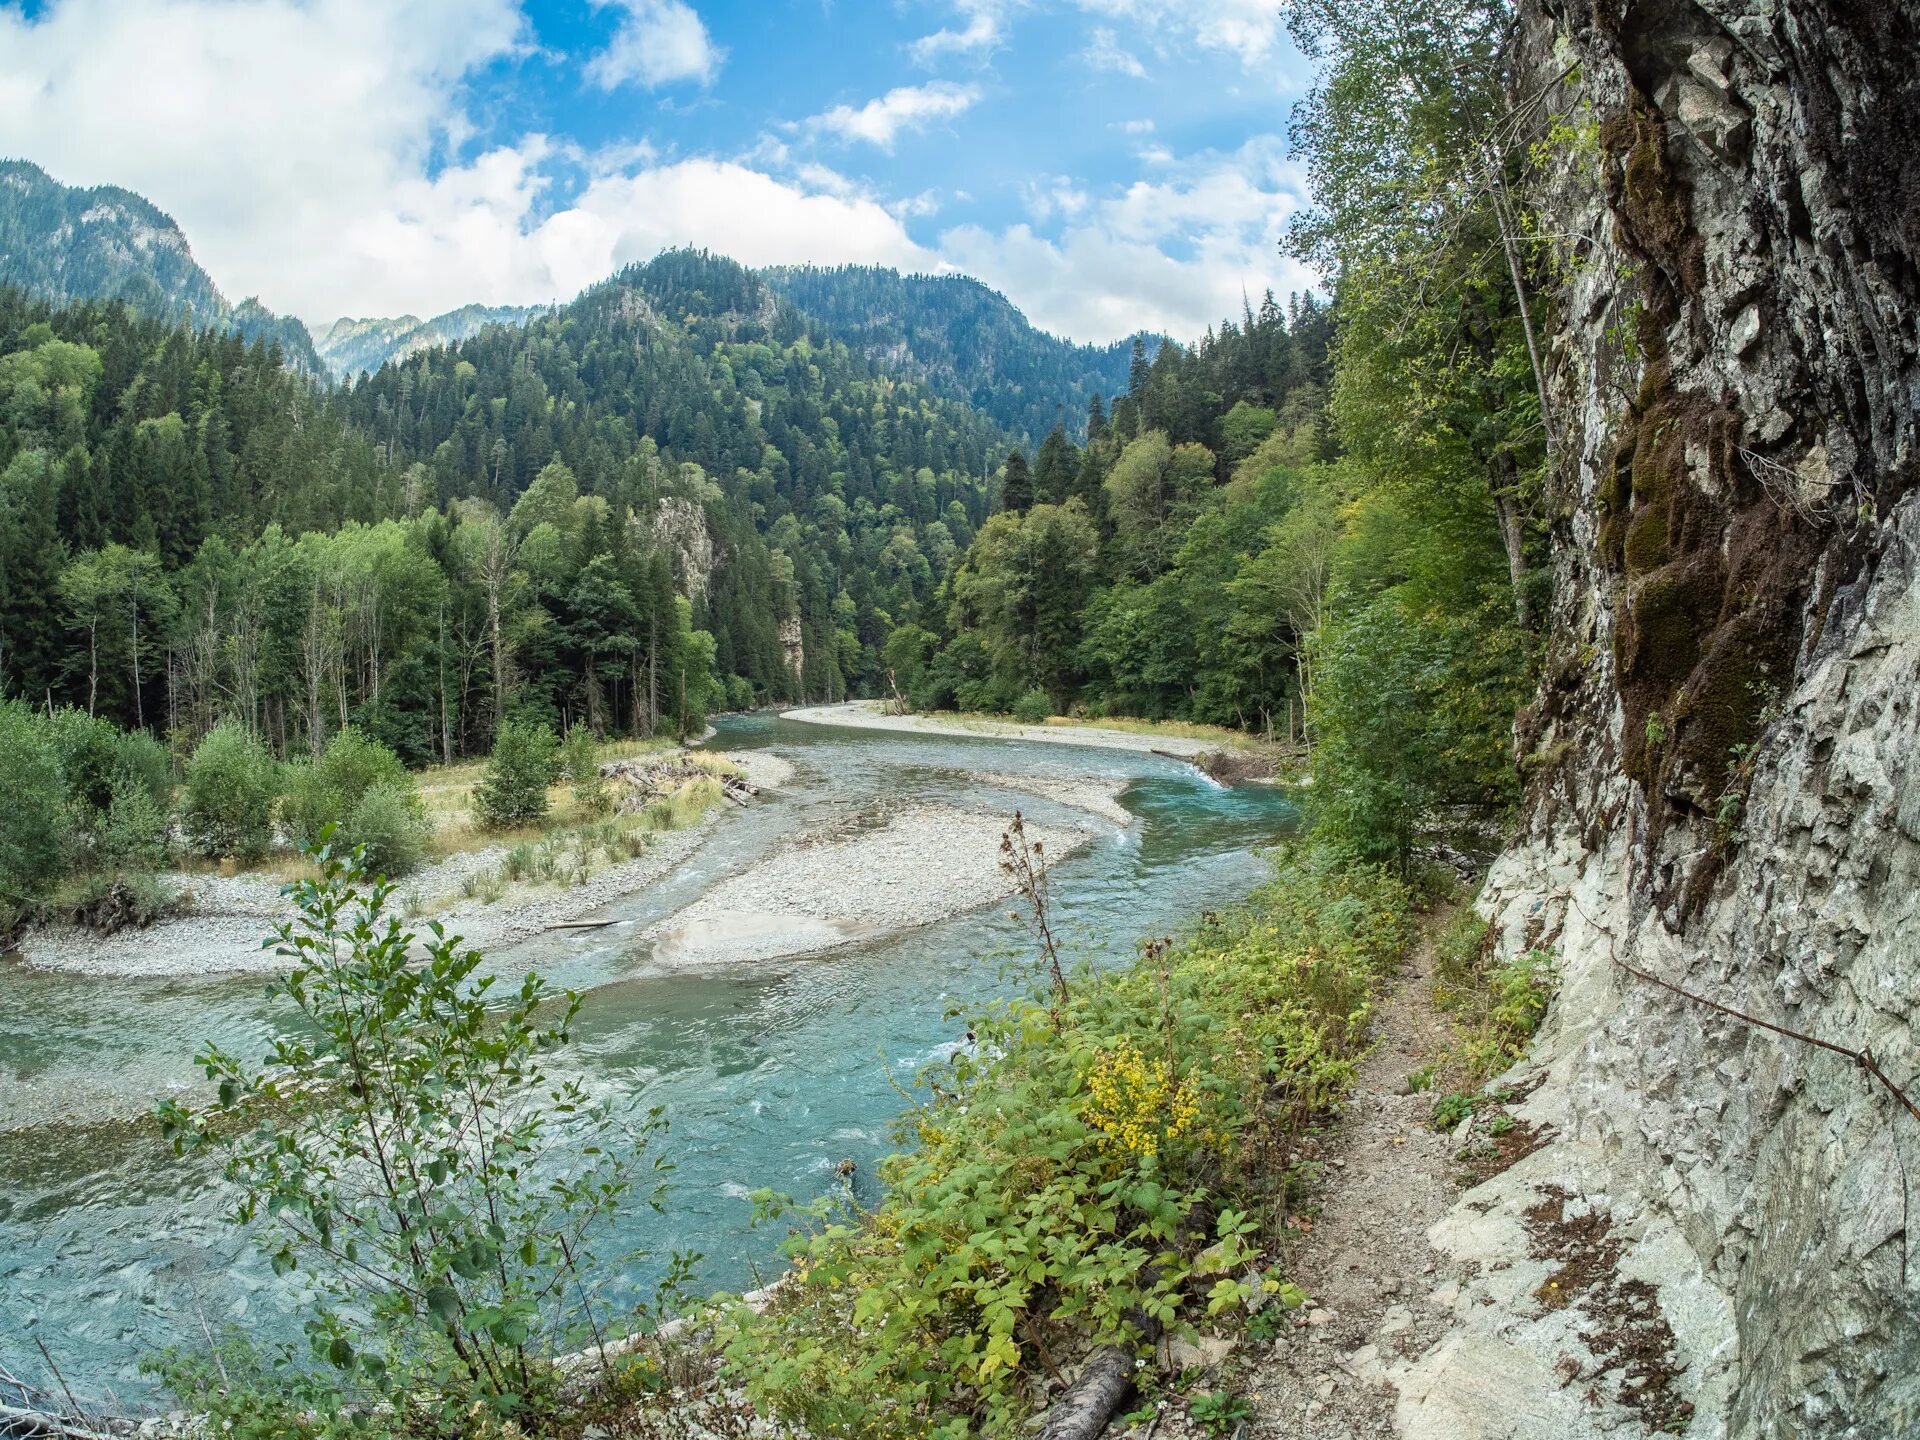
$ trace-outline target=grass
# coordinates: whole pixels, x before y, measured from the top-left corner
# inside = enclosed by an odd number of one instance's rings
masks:
[[[1472,1087],[1522,1058],[1550,1003],[1556,986],[1554,954],[1538,947],[1502,960],[1498,952],[1496,935],[1470,901],[1460,904],[1434,941],[1436,1004],[1453,1019],[1454,1042],[1437,1060],[1437,1071]]]
[[[504,830],[487,828],[475,821],[472,796],[486,774],[485,758],[413,772],[430,829],[424,850],[429,864],[501,846],[509,852],[498,868],[464,879],[457,894],[430,898],[414,890],[407,901],[412,914],[426,914],[459,897],[495,903],[516,886],[582,885],[608,866],[639,857],[655,834],[690,827],[723,799],[720,777],[742,775],[741,767],[720,756],[688,751],[686,760],[709,777],[686,782],[675,793],[626,816],[595,815],[578,805],[572,787],[561,779],[548,788],[549,811],[543,822]],[[298,852],[274,850],[248,866],[181,856],[174,865],[182,873],[197,875],[244,873],[285,883],[313,880],[319,871]],[[668,739],[609,740],[598,747],[601,761],[670,754],[680,747]]]

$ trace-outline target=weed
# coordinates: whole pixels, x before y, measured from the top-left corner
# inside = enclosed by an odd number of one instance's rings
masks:
[[[1472,1097],[1458,1092],[1451,1092],[1437,1099],[1432,1107],[1430,1122],[1434,1130],[1449,1131],[1456,1127],[1473,1113],[1474,1101]]]
[[[1227,1390],[1198,1395],[1189,1403],[1189,1416],[1211,1435],[1220,1436],[1228,1434],[1238,1426],[1255,1418],[1253,1406],[1244,1398]]]

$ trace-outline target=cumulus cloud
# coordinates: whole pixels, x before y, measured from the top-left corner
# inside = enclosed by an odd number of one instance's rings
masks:
[[[898,219],[878,200],[843,187],[836,193],[777,178],[736,161],[696,158],[593,181],[570,208],[550,218],[533,232],[531,242],[568,295],[624,265],[677,245],[705,246],[752,266],[787,263],[872,263],[911,269],[932,267],[938,261],[910,238]]]
[[[624,12],[608,48],[588,63],[588,78],[605,90],[635,83],[651,88],[686,79],[710,84],[725,58],[725,51],[715,45],[698,13],[684,0],[593,0],[597,8],[616,8]]]
[[[627,262],[679,243],[708,245],[751,263],[858,260],[912,266],[936,264],[882,203],[822,166],[783,179],[741,163],[704,157],[664,162],[643,142],[587,154],[539,133],[456,157],[455,145],[471,133],[464,84],[481,67],[527,52],[532,38],[512,0],[267,0],[241,7],[219,0],[55,0],[33,16],[0,4],[0,132],[9,151],[34,159],[67,184],[120,183],[154,199],[183,225],[201,262],[232,297],[258,293],[269,306],[321,323],[341,314],[432,313],[467,303],[565,299]],[[579,177],[580,194],[556,205],[557,176]],[[623,5],[629,19],[668,12],[673,6]]]
[[[1108,27],[1096,27],[1092,32],[1089,45],[1081,53],[1081,59],[1093,69],[1123,74],[1135,78],[1143,78],[1147,73],[1144,65],[1137,57],[1120,46],[1116,32]]]
[[[1040,327],[1083,341],[1107,341],[1145,327],[1188,340],[1240,310],[1241,295],[1311,289],[1316,280],[1305,268],[1278,255],[1277,242],[1291,214],[1305,203],[1305,177],[1287,157],[1281,136],[1261,136],[1232,152],[1185,156],[1176,179],[1137,181],[1120,193],[1091,203],[1050,237],[1023,223],[995,232],[974,224],[952,227],[939,238],[942,258],[1013,297]]]
[[[377,234],[434,235],[469,246],[523,208],[540,184],[531,169],[549,150],[538,137],[426,178],[465,127],[459,99],[465,78],[477,68],[524,50],[530,38],[514,0],[266,0],[243,7],[215,0],[54,0],[33,14],[0,5],[0,131],[8,151],[34,159],[68,184],[119,183],[147,194],[182,222],[202,263],[234,297],[257,292],[274,306],[320,316],[402,295],[413,276],[379,256],[362,268],[359,247]]]
[[[1006,35],[1009,14],[1022,0],[953,0],[952,7],[960,24],[942,28],[913,42],[910,49],[915,59],[924,64],[932,63],[943,55],[958,53],[963,54],[991,50],[1002,42]]]
[[[972,107],[981,96],[977,86],[935,81],[923,86],[898,87],[858,108],[842,104],[803,123],[811,131],[837,136],[848,141],[861,141],[890,152],[898,135],[904,130],[920,130],[939,120],[954,118]]]
[[[1156,37],[1163,37],[1238,56],[1249,68],[1271,61],[1280,47],[1284,26],[1280,7],[1272,0],[1207,0],[1204,4],[1190,0],[1074,0],[1085,11],[1129,22]]]

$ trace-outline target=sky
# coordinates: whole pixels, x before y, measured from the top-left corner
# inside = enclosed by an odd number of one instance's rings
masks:
[[[431,315],[462,305],[564,301],[619,268],[673,245],[702,245],[749,264],[854,262],[974,275],[1004,293],[1041,327],[1080,341],[1107,342],[1146,328],[1190,340],[1271,288],[1281,295],[1311,287],[1314,277],[1278,249],[1289,216],[1305,202],[1305,171],[1287,155],[1286,119],[1311,77],[1269,0],[32,0],[0,0],[0,154],[34,160],[67,185],[119,184],[144,194],[181,223],[197,258],[225,292],[322,325],[341,315]]]

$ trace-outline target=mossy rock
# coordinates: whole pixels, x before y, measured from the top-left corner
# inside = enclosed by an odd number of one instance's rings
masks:
[[[1736,752],[1758,741],[1767,709],[1778,692],[1778,665],[1784,637],[1769,637],[1756,616],[1743,615],[1721,630],[1675,704],[1671,765],[1684,779],[1691,797],[1702,809],[1713,810],[1737,761]]]

